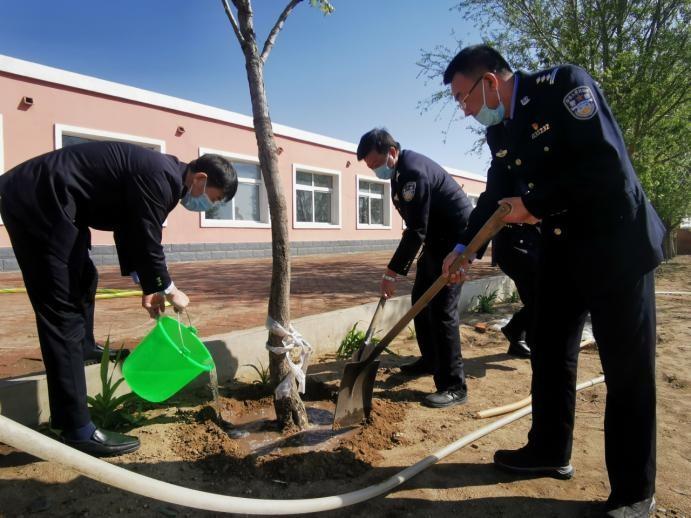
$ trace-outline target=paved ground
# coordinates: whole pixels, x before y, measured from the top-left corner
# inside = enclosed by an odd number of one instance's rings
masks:
[[[169,266],[176,285],[190,296],[191,304],[189,309],[193,324],[199,329],[200,337],[263,325],[266,317],[272,261],[268,259],[243,259],[205,262],[175,263]],[[380,276],[390,257],[390,252],[378,252],[340,255],[299,256],[292,259],[291,317],[296,318],[370,302],[377,300]],[[32,311],[26,294],[0,294],[0,379],[43,370]],[[151,329],[151,321],[140,305],[139,297],[96,301],[96,340],[103,341],[108,337],[118,346],[122,343],[132,346]],[[99,287],[131,289],[132,285],[130,279],[121,277],[118,267],[101,267]],[[0,273],[0,288],[23,287],[21,273]],[[473,266],[473,278],[501,273],[484,259]],[[398,295],[410,294],[414,275],[413,269],[408,277],[398,283]]]

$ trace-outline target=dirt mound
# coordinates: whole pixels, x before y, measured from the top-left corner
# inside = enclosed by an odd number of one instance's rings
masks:
[[[229,462],[238,462],[245,456],[237,443],[212,419],[205,422],[181,425],[176,428],[172,442],[174,450],[183,460],[194,461],[208,457],[220,455],[227,458]]]

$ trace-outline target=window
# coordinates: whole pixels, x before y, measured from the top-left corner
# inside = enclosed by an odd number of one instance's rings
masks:
[[[258,157],[238,154],[204,148],[200,148],[199,155],[210,153],[221,155],[231,160],[238,176],[238,189],[232,200],[217,205],[210,210],[202,213],[201,220],[202,227],[270,227],[268,200],[261,173]]]
[[[165,152],[165,141],[156,139],[106,131],[78,127],[60,124],[55,124],[55,148],[58,149],[67,146],[89,142],[104,141],[112,141],[125,142],[139,145],[148,149],[161,152]]]
[[[294,228],[305,228],[340,227],[340,172],[332,170],[315,168],[308,166],[294,165]]]
[[[357,229],[378,228],[391,228],[390,182],[382,181],[366,177],[362,177],[358,175],[356,179],[358,190]]]
[[[113,141],[130,143],[139,145],[148,149],[161,152],[165,152],[165,141],[156,139],[106,131],[59,124],[55,124],[55,148],[59,149],[67,146],[90,142],[105,141]],[[163,227],[167,227],[167,218],[163,223]]]

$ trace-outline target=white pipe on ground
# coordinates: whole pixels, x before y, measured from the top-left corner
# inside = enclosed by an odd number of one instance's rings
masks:
[[[356,504],[386,493],[447,456],[495,430],[531,413],[532,408],[528,406],[493,422],[465,436],[378,484],[344,494],[310,499],[278,500],[266,500],[245,498],[209,493],[179,486],[147,477],[80,452],[0,415],[0,441],[6,444],[47,461],[55,462],[72,469],[88,477],[114,487],[164,502],[209,511],[261,515],[280,515],[301,514],[332,510]],[[604,375],[577,385],[577,391],[604,382]]]
[[[476,413],[475,417],[483,419],[486,418],[494,417],[508,413],[524,407],[530,404],[532,400],[532,396],[530,395],[521,400],[501,406],[483,410]],[[592,339],[581,341],[579,348],[583,349],[597,343]]]

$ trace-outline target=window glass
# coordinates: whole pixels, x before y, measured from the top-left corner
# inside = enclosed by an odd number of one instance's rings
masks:
[[[297,221],[302,222],[313,222],[312,197],[312,192],[310,191],[298,190],[296,194],[296,207]]]
[[[311,186],[312,184],[312,174],[299,171],[298,171],[296,175],[296,183],[302,185],[306,185]]]
[[[315,215],[315,222],[324,223],[331,223],[332,220],[331,215],[331,201],[332,197],[331,193],[315,191],[314,195]]]

